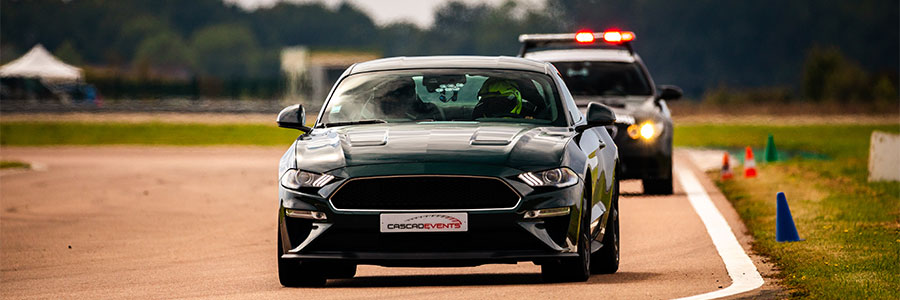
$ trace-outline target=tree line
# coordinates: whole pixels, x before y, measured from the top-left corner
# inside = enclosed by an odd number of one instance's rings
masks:
[[[0,60],[7,63],[39,42],[69,63],[91,67],[92,76],[165,80],[173,78],[195,85],[198,77],[235,81],[268,80],[279,77],[279,51],[285,46],[306,45],[317,51],[349,49],[375,52],[383,56],[449,54],[515,55],[518,48],[517,36],[522,33],[569,32],[585,28],[600,30],[614,27],[637,32],[636,47],[659,83],[678,84],[696,98],[712,88],[781,86],[802,98],[853,97],[876,97],[858,91],[878,87],[883,95],[896,95],[900,57],[900,5],[894,0],[827,1],[815,0],[776,1],[596,0],[549,0],[543,9],[528,8],[511,1],[496,6],[449,1],[434,12],[434,25],[426,29],[404,22],[379,26],[363,11],[346,2],[333,9],[318,3],[283,3],[250,11],[217,0],[127,0],[0,0]]]

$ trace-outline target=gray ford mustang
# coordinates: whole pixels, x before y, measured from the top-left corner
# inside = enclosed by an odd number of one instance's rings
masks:
[[[616,117],[610,109],[596,102],[589,105],[586,115],[580,112],[555,67],[549,63],[513,57],[444,56],[386,58],[353,65],[337,81],[312,127],[305,127],[305,111],[301,105],[288,106],[278,115],[278,125],[303,132],[279,160],[278,275],[283,286],[322,286],[328,278],[353,278],[358,264],[389,266],[463,266],[530,261],[540,265],[544,281],[585,281],[593,273],[614,273],[619,267],[617,148],[610,135]]]

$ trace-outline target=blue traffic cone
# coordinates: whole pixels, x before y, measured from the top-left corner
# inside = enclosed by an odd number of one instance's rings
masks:
[[[789,242],[800,241],[800,239],[796,228],[784,193],[780,191],[777,195],[776,229],[776,241],[781,242]]]

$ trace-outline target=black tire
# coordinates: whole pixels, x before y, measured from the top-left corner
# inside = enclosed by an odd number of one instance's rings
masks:
[[[662,172],[666,174],[659,174],[659,178],[647,179],[642,179],[642,183],[644,190],[644,194],[655,195],[669,195],[673,194],[672,157],[670,156],[665,158],[661,163],[661,168],[668,169],[668,172]]]
[[[288,287],[319,287],[324,286],[327,280],[323,268],[317,264],[312,262],[299,262],[281,258],[283,253],[282,246],[282,239],[281,232],[279,229],[277,243],[278,274],[281,285]],[[355,265],[354,272],[355,274]]]
[[[619,188],[619,184],[617,180],[611,203],[612,203],[606,225],[605,233],[602,241],[603,247],[593,254],[591,260],[591,270],[593,274],[612,274],[617,272],[620,259],[619,236],[619,212],[618,208]]]
[[[642,181],[644,192],[644,194],[655,195],[669,195],[673,194],[673,190],[672,177],[664,179],[643,179]]]
[[[581,228],[577,248],[578,257],[563,259],[557,262],[548,262],[542,265],[541,269],[543,282],[583,282],[589,279],[591,272],[590,268],[591,266],[591,239],[590,234],[589,215],[590,203],[589,199],[585,199],[585,203],[582,207],[582,213]],[[586,192],[584,197],[590,197],[590,193]]]

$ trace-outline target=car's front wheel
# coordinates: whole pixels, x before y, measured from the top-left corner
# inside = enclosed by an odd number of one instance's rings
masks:
[[[580,282],[587,281],[591,273],[591,246],[590,227],[589,223],[590,217],[590,192],[585,192],[585,203],[582,207],[581,218],[581,226],[577,248],[578,257],[574,258],[563,259],[557,262],[550,262],[546,263],[541,266],[542,278],[545,282]]]
[[[598,251],[593,254],[591,270],[593,274],[610,274],[615,273],[618,269],[620,256],[619,239],[619,209],[618,205],[619,187],[618,181],[616,184],[610,209],[602,242],[603,246]]]
[[[277,239],[278,265],[278,274],[280,283],[286,287],[319,287],[324,286],[327,280],[323,268],[317,264],[310,262],[300,262],[289,260],[282,258],[283,252],[281,230],[279,230]],[[355,264],[353,269],[355,274]]]

